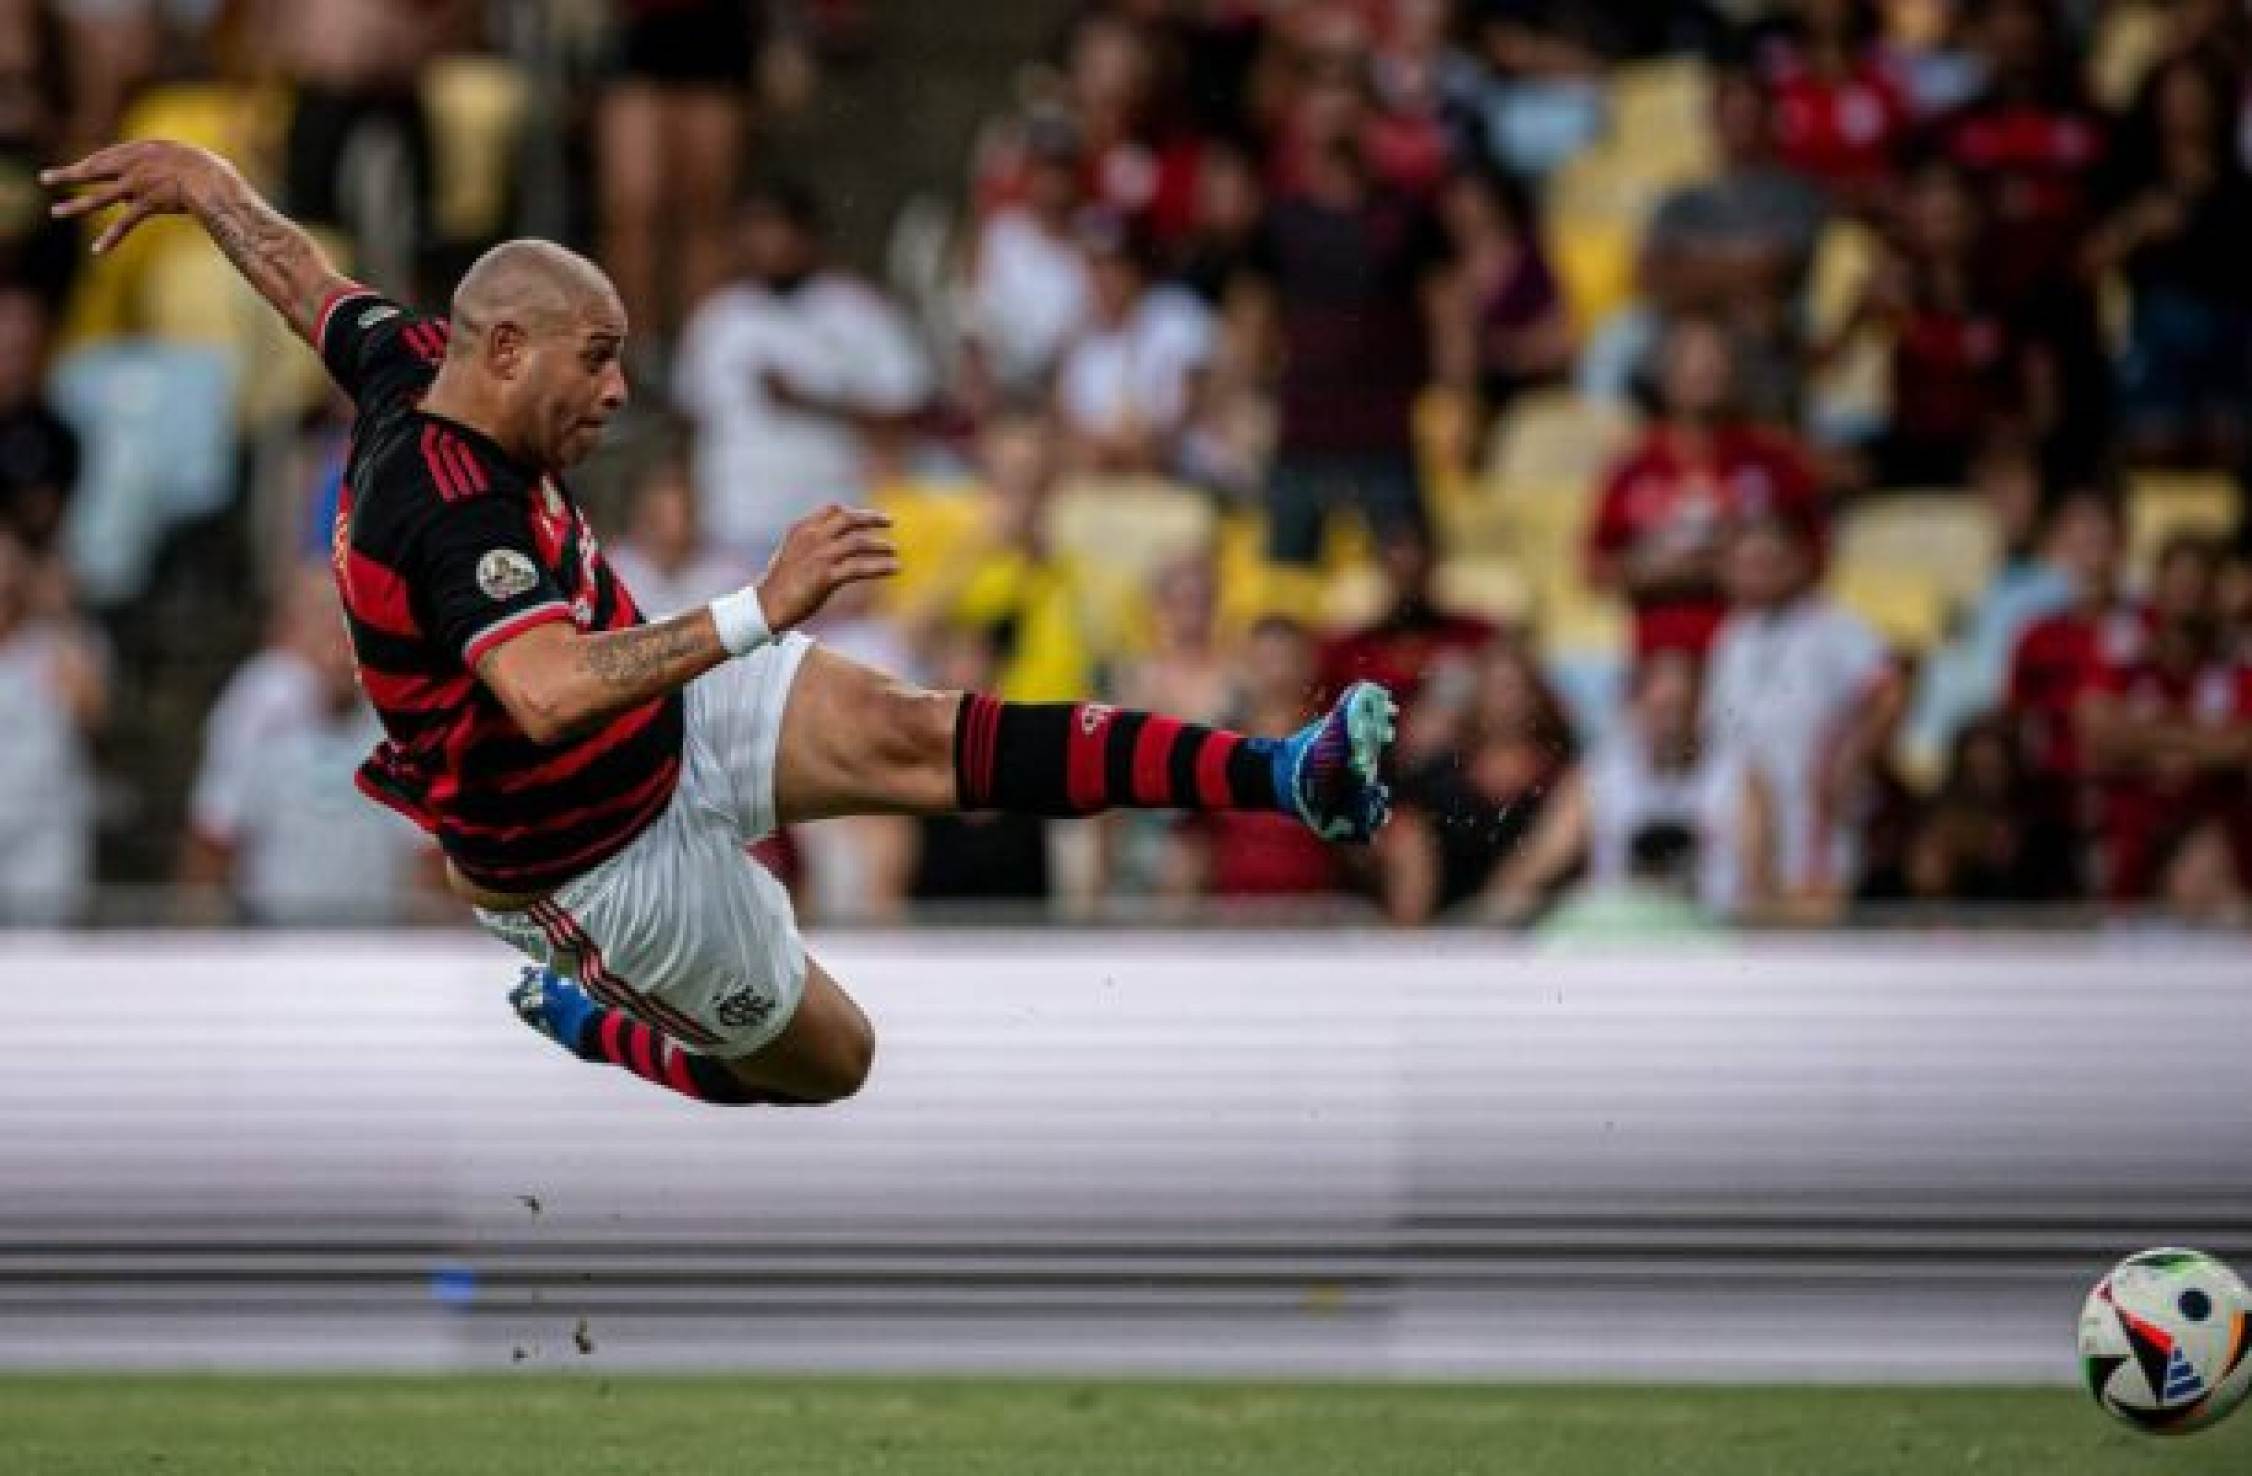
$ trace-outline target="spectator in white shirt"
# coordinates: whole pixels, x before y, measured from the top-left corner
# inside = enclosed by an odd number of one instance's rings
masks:
[[[228,892],[246,917],[260,923],[309,924],[395,921],[434,880],[429,847],[415,827],[385,807],[370,804],[355,788],[355,772],[382,732],[357,687],[340,613],[327,571],[311,566],[292,573],[282,592],[267,646],[235,672],[206,722],[204,752],[190,802],[190,833],[180,875],[190,901]]]
[[[1698,905],[1715,918],[1734,915],[1757,896],[1765,881],[1766,792],[1740,751],[1714,744],[1700,727],[1697,664],[1687,652],[1669,649],[1649,655],[1636,667],[1623,721],[1563,778],[1519,854],[1501,871],[1487,911],[1499,921],[1520,922],[1531,916],[1577,870],[1591,892],[1625,891],[1637,882],[1636,839],[1660,830],[1683,837],[1690,888]]]
[[[1022,187],[1017,201],[995,210],[976,234],[969,265],[970,363],[967,367],[975,398],[991,401],[1017,399],[1045,387],[1060,358],[1089,317],[1093,291],[1074,231],[1075,214],[1081,202],[1079,141],[1069,120],[1044,116],[1027,124]]]
[[[1778,899],[1789,910],[1818,918],[1849,898],[1858,876],[1858,826],[1870,799],[1870,780],[1906,699],[1903,677],[1878,635],[1867,624],[1819,593],[1816,546],[1808,529],[1785,518],[1752,519],[1734,534],[1724,572],[1732,608],[1711,653],[1704,707],[1706,741],[1741,751],[1772,797],[1769,840]]]
[[[31,555],[14,533],[0,528],[0,714],[5,714],[5,738],[0,740],[0,922],[59,924],[82,914],[92,894],[95,797],[88,742],[107,714],[107,664],[98,642],[67,619],[35,613],[35,571]]]
[[[713,545],[704,537],[689,468],[685,458],[667,454],[643,469],[630,491],[624,536],[606,550],[611,566],[646,619],[659,620],[698,606],[745,586],[759,571],[748,561]]]
[[[1178,463],[1178,437],[1192,414],[1203,372],[1217,345],[1217,324],[1213,313],[1194,293],[1170,284],[1151,285],[1149,250],[1126,219],[1108,211],[1089,213],[1079,225],[1092,288],[1093,311],[1088,325],[1066,353],[1058,371],[1057,402],[1075,463],[1097,472],[1165,473]]]
[[[873,479],[872,461],[896,446],[933,397],[929,367],[905,317],[874,288],[824,262],[818,203],[804,187],[775,181],[750,193],[738,232],[745,273],[701,303],[687,324],[675,372],[675,399],[696,426],[694,476],[704,528],[717,544],[755,564],[763,564],[790,523],[830,501],[858,501]]]

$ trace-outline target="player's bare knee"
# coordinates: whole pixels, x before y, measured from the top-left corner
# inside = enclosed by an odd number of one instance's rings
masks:
[[[869,737],[863,751],[872,773],[889,781],[889,788],[927,780],[929,805],[943,807],[950,796],[941,789],[951,786],[956,695],[889,681],[869,694],[867,720],[861,730]]]

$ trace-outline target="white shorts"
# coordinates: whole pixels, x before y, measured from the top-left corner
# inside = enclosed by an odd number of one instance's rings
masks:
[[[700,678],[686,689],[684,752],[678,788],[667,810],[624,850],[523,911],[477,911],[483,928],[535,960],[578,981],[597,1000],[638,1017],[696,1050],[735,1060],[752,1053],[783,1031],[802,998],[807,964],[787,892],[767,869],[746,854],[746,847],[776,828],[774,777],[781,724],[791,685],[811,641],[795,631]]]

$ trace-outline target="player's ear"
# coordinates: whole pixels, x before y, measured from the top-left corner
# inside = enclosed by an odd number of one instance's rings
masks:
[[[505,319],[496,323],[488,335],[487,352],[491,368],[503,378],[512,378],[522,366],[529,344],[529,336],[521,325]]]

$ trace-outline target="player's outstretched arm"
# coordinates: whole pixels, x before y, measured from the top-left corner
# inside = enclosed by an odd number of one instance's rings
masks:
[[[311,237],[268,204],[226,159],[197,147],[161,139],[114,144],[70,165],[42,171],[41,182],[52,189],[73,191],[51,207],[56,218],[76,218],[113,207],[118,211],[93,242],[94,254],[105,254],[143,221],[158,215],[185,214],[194,217],[244,278],[310,343],[323,303],[352,284],[337,271]]]
[[[877,511],[832,506],[793,525],[758,585],[659,623],[588,636],[562,621],[536,626],[486,652],[476,670],[529,738],[538,743],[555,743],[680,689],[716,666],[809,619],[843,586],[895,575],[900,563],[886,530],[890,519]]]

